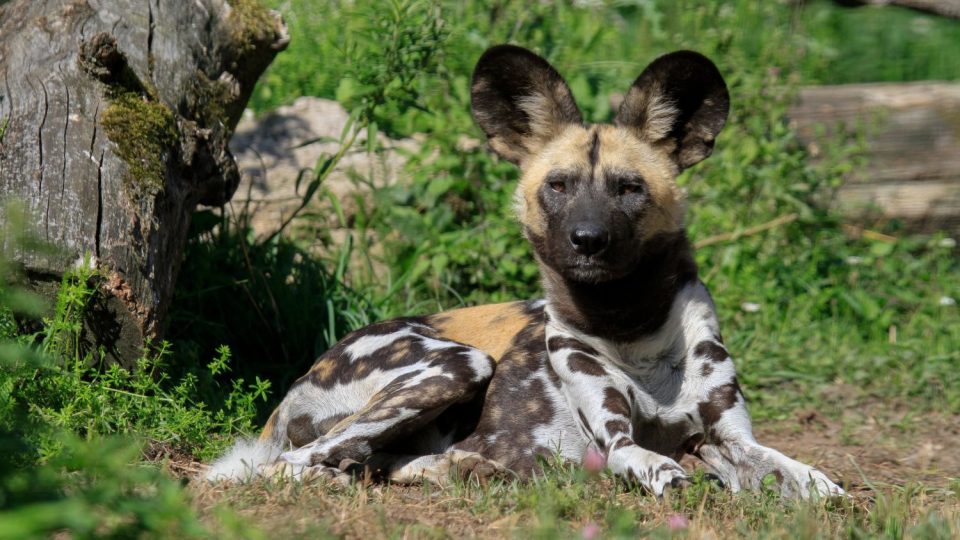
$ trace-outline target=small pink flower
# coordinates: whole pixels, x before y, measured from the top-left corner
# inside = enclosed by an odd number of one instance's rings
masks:
[[[582,528],[581,533],[581,537],[585,540],[592,540],[598,537],[601,531],[601,529],[599,525],[593,522],[589,522]]]
[[[689,524],[688,518],[684,515],[680,514],[673,514],[668,516],[666,522],[668,529],[673,530],[678,530],[687,528]]]
[[[598,474],[606,467],[606,455],[600,450],[594,446],[590,445],[587,449],[583,459],[583,466],[586,471],[592,474]]]

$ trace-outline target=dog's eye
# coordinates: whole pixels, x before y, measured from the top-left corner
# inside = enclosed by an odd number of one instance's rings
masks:
[[[621,196],[630,194],[639,193],[642,191],[643,187],[638,184],[634,184],[621,184],[619,187],[619,193]]]
[[[566,193],[566,183],[563,181],[549,181],[549,187],[554,191],[560,193]]]

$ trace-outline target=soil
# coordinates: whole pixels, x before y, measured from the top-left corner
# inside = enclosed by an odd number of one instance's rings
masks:
[[[904,485],[921,482],[924,486],[944,488],[960,476],[960,416],[928,412],[916,412],[902,406],[874,403],[845,409],[837,418],[827,417],[813,410],[797,411],[793,420],[755,423],[756,436],[759,441],[817,467],[850,487],[855,492],[885,485]]]
[[[927,492],[950,493],[960,475],[960,416],[912,410],[906,407],[877,401],[829,411],[800,410],[786,420],[756,420],[754,426],[757,440],[822,470],[852,493],[857,507],[870,508],[876,492],[890,491],[891,486],[923,485]],[[456,489],[427,488],[420,486],[370,485],[360,489],[317,484],[288,483],[269,487],[257,483],[234,486],[193,481],[191,485],[197,507],[206,519],[216,521],[216,507],[225,503],[266,530],[289,531],[298,535],[314,531],[354,537],[462,537],[500,538],[512,535],[520,524],[541,519],[523,512],[487,512],[480,508],[482,497]],[[186,479],[196,479],[204,467],[195,458],[153,446],[147,453],[165,461],[170,472]],[[644,506],[642,519],[656,525],[667,518],[668,507],[662,505]],[[714,533],[734,527],[738,520],[735,509],[714,524]],[[617,502],[631,508],[642,501],[633,492],[618,493]],[[692,468],[697,460],[691,458],[683,463]],[[576,530],[584,524],[570,523]]]

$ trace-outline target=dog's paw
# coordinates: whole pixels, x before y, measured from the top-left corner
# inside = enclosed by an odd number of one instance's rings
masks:
[[[498,463],[485,457],[478,453],[462,451],[463,450],[454,450],[449,453],[451,465],[451,470],[458,476],[463,479],[475,479],[483,483],[494,478],[506,478],[510,476],[510,471]]]
[[[840,497],[848,495],[843,489],[832,481],[822,472],[812,467],[794,461],[793,466],[788,469],[787,477],[780,482],[781,494],[788,497],[798,497],[802,499],[807,499],[813,496],[824,497]]]
[[[283,480],[291,480],[309,483],[320,481],[324,481],[340,485],[349,485],[351,478],[349,474],[338,469],[324,465],[310,466],[297,465],[284,461],[279,461],[275,463],[262,466],[258,475],[268,480],[278,481]]]
[[[847,495],[843,489],[828,478],[825,474],[813,467],[788,457],[777,451],[766,447],[757,447],[749,452],[750,461],[757,464],[754,482],[756,487],[770,481],[778,487],[783,497],[807,499],[813,496],[826,497],[837,497]]]
[[[650,480],[648,488],[652,493],[658,497],[662,497],[667,490],[674,489],[678,490],[686,488],[690,485],[690,480],[685,470],[678,464],[672,460],[668,459],[653,471],[653,475]]]
[[[638,446],[631,446],[614,450],[608,459],[608,464],[613,472],[634,483],[638,483],[647,491],[661,498],[667,489],[682,489],[689,485],[689,478],[685,470],[674,460],[662,455],[649,451]]]

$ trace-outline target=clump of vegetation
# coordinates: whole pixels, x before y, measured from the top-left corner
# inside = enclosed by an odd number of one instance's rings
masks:
[[[251,385],[240,378],[230,380],[227,388],[219,389],[217,378],[231,370],[231,352],[228,346],[218,347],[216,358],[205,366],[195,366],[177,371],[170,369],[171,348],[166,342],[147,348],[131,370],[117,364],[97,365],[95,351],[84,351],[81,346],[86,312],[99,292],[97,271],[85,264],[64,275],[53,314],[43,320],[42,330],[29,338],[40,345],[38,351],[51,360],[38,366],[15,363],[6,367],[3,378],[19,382],[12,387],[7,387],[0,400],[24,410],[28,418],[50,429],[36,431],[34,443],[39,459],[44,460],[59,453],[61,433],[70,432],[86,437],[114,434],[137,435],[190,455],[209,457],[219,449],[210,438],[211,433],[250,432],[256,413],[256,400],[265,400],[271,383],[256,377]]]
[[[140,446],[117,438],[86,441],[65,434],[61,435],[61,450],[44,464],[26,467],[18,459],[30,447],[15,434],[4,431],[0,435],[5,450],[0,457],[0,539],[44,538],[68,532],[73,536],[82,538],[103,537],[126,538],[148,536],[156,537],[201,538],[211,536],[206,527],[199,519],[183,489],[176,481],[158,469],[140,465]],[[234,534],[246,537],[243,530],[235,530]]]
[[[2,211],[7,220],[0,232],[0,334],[0,459],[0,538],[38,538],[66,532],[78,537],[210,537],[208,526],[201,522],[181,484],[152,463],[144,463],[145,453],[188,461],[210,457],[227,443],[229,434],[251,431],[257,403],[265,398],[270,383],[255,378],[252,384],[226,377],[231,368],[231,350],[222,346],[217,356],[205,366],[194,361],[190,369],[174,370],[168,362],[172,352],[167,344],[145,350],[134,371],[115,365],[97,365],[94,354],[81,348],[84,315],[99,293],[97,273],[86,263],[64,276],[54,309],[38,322],[48,308],[24,286],[24,279],[7,255],[23,249],[49,250],[29,234],[21,209],[9,204]],[[247,527],[234,529],[235,519],[220,512],[219,528],[229,536],[247,537],[254,532]]]
[[[229,125],[227,106],[236,99],[229,84],[224,81],[211,79],[202,72],[198,71],[193,81],[193,85],[185,100],[190,108],[194,112],[192,116],[197,120],[201,127],[220,129],[224,126]]]
[[[195,214],[181,275],[194,278],[181,280],[174,297],[168,336],[178,354],[171,355],[170,361],[185,366],[215,353],[220,344],[228,343],[234,354],[234,375],[250,380],[259,377],[273,381],[274,387],[286,388],[301,375],[304,368],[345,333],[383,318],[380,303],[344,284],[351,247],[345,246],[337,264],[317,259],[305,248],[283,236],[268,240],[254,241],[248,226],[219,218],[210,210]],[[260,407],[261,421],[270,412],[268,407]]]
[[[144,96],[140,92],[122,91],[110,97],[110,104],[101,114],[101,123],[108,137],[116,146],[118,156],[129,166],[129,173],[125,179],[124,186],[129,196],[135,200],[160,194],[165,189],[167,162],[179,139],[179,134],[173,112],[164,104]]]

